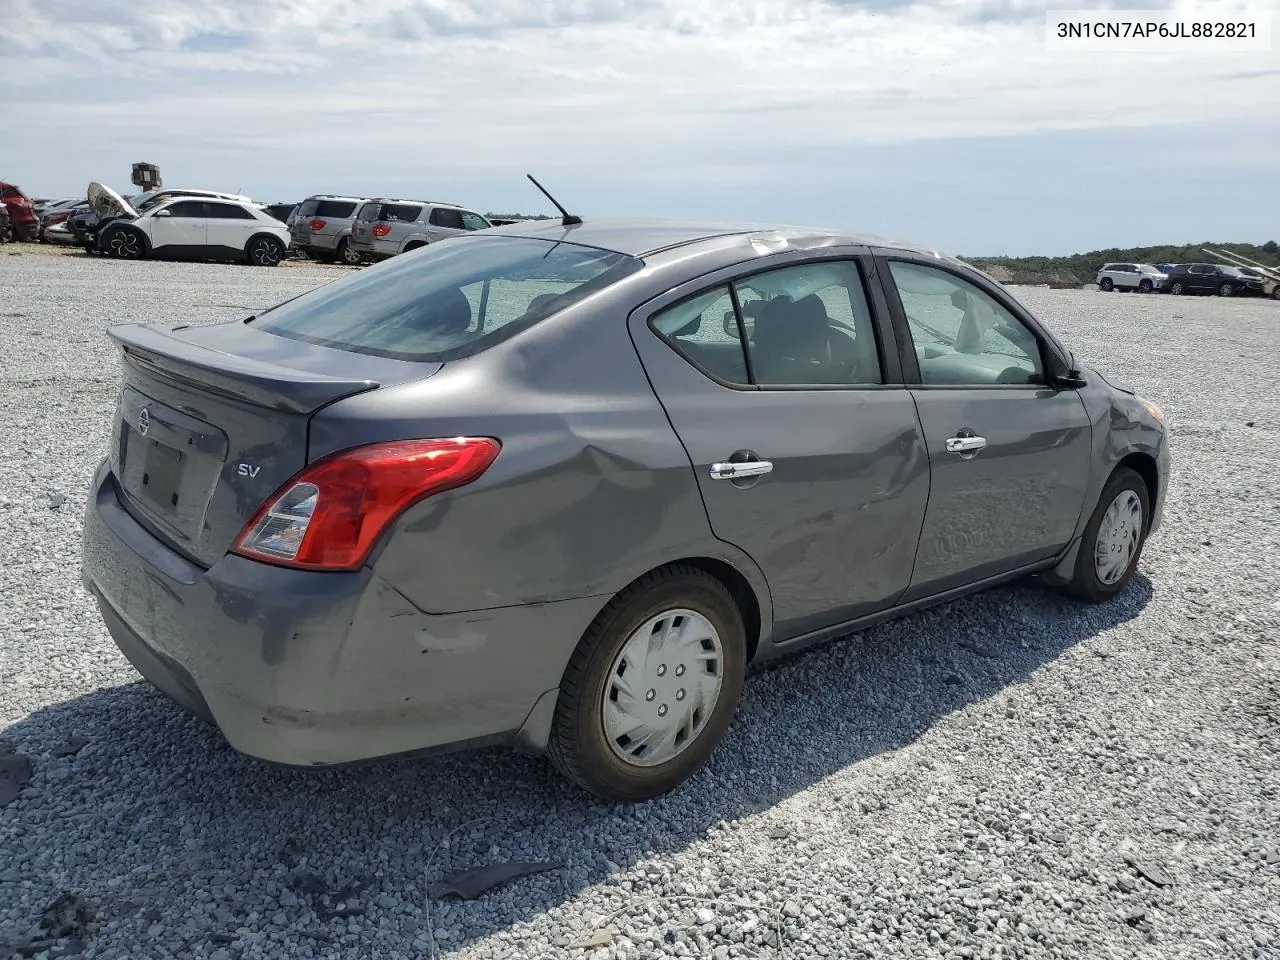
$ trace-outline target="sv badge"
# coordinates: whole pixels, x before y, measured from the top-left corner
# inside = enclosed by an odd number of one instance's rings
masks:
[[[261,466],[256,466],[246,463],[239,463],[237,466],[237,472],[240,476],[244,476],[252,478],[257,476],[261,470]]]

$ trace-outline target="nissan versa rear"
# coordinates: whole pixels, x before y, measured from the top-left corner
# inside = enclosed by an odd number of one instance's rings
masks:
[[[289,765],[339,764],[491,742],[549,755],[562,772],[601,797],[636,801],[666,792],[700,771],[731,722],[749,664],[1032,572],[1093,602],[1123,591],[1163,510],[1170,460],[1161,409],[1087,368],[995,281],[929,249],[819,230],[727,224],[540,221],[449,239],[326,285],[241,322],[113,326],[124,370],[108,456],[95,475],[84,528],[83,575],[119,648],[150,681],[251,756]]]

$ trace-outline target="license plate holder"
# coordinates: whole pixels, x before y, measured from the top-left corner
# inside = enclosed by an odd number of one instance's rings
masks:
[[[176,513],[180,500],[180,490],[185,458],[183,452],[153,440],[146,443],[143,471],[140,479],[141,492],[146,499],[160,509],[168,513]]]

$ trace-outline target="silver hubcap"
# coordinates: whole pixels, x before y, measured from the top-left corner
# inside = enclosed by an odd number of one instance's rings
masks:
[[[256,259],[258,263],[265,265],[270,265],[279,261],[279,254],[275,245],[267,241],[262,241],[257,245],[256,252]]]
[[[690,609],[672,609],[652,617],[629,636],[614,661],[604,690],[602,717],[605,736],[615,755],[627,764],[642,767],[657,766],[674,758],[694,742],[711,716],[720,695],[723,676],[723,646],[717,631],[706,617]]]
[[[1143,524],[1142,507],[1138,494],[1131,490],[1126,490],[1118,494],[1108,508],[1100,524],[1095,551],[1095,572],[1102,583],[1108,585],[1116,583],[1129,568],[1138,549]]]

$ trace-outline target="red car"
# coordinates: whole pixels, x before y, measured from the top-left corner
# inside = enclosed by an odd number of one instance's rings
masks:
[[[22,241],[33,241],[36,237],[39,224],[38,218],[29,199],[17,186],[0,180],[0,200],[7,210],[15,239]]]

